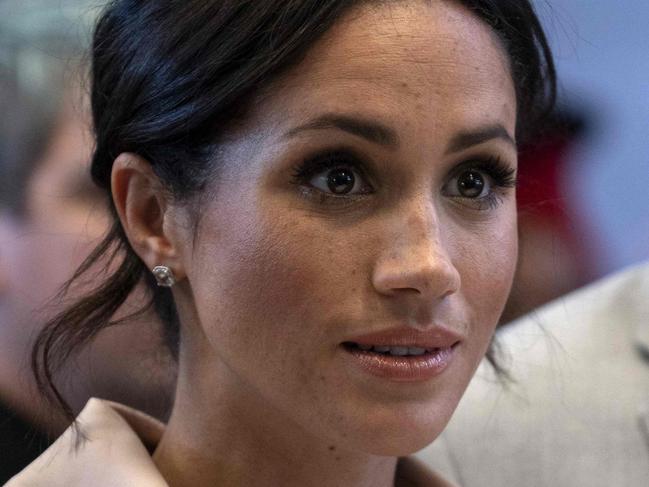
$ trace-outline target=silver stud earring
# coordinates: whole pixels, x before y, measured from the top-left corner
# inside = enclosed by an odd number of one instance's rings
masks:
[[[176,280],[174,275],[172,271],[169,267],[163,265],[159,265],[152,269],[152,273],[154,276],[159,287],[171,287],[175,284]]]

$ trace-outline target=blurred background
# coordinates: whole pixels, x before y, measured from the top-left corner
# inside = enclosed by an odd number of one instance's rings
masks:
[[[512,318],[524,311],[570,289],[649,257],[649,195],[645,186],[649,176],[649,36],[649,2],[642,0],[601,1],[597,0],[533,0],[554,51],[558,74],[560,94],[559,114],[564,118],[543,140],[537,141],[540,147],[521,154],[519,207],[521,218],[521,256],[516,285],[504,320]]]
[[[110,221],[105,199],[90,180],[89,164],[93,143],[87,96],[87,47],[93,20],[100,10],[100,3],[75,0],[0,0],[0,486],[27,465],[67,427],[70,421],[37,394],[30,368],[30,353],[34,338],[48,318],[53,317],[66,301],[55,294],[107,232]],[[91,396],[113,399],[162,419],[167,418],[173,396],[176,365],[163,343],[163,329],[152,310],[148,309],[122,327],[117,325],[101,331],[92,343],[56,372],[54,381],[76,414]],[[138,310],[146,301],[140,289],[135,292],[117,312],[118,318]],[[94,286],[92,279],[83,279],[71,289],[68,298],[79,297]]]
[[[560,82],[560,104],[556,115],[542,135],[521,149],[519,194],[521,254],[516,281],[503,321],[508,321],[541,304],[615,270],[649,258],[649,8],[648,0],[534,0],[554,50]],[[87,172],[92,140],[85,96],[87,48],[93,21],[104,0],[0,0],[0,428],[2,424],[2,406],[16,411],[30,402],[14,394],[19,389],[12,364],[22,358],[39,321],[38,310],[85,256],[106,228],[104,205],[94,191]],[[35,421],[42,430],[57,430],[41,420],[41,411],[20,412]],[[4,433],[0,435],[0,459],[12,443]]]

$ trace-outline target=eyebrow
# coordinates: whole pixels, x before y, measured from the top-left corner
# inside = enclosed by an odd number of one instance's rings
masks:
[[[396,149],[400,143],[399,136],[395,130],[379,122],[373,121],[359,117],[329,113],[318,117],[288,131],[283,137],[293,137],[302,132],[316,130],[338,129],[360,137],[376,144]],[[479,128],[475,130],[463,131],[453,137],[447,147],[446,154],[457,152],[493,139],[503,140],[517,149],[517,144],[515,140],[501,124],[494,124]]]
[[[446,154],[457,152],[476,145],[495,139],[499,139],[504,141],[511,145],[515,149],[517,149],[517,144],[514,138],[508,132],[502,124],[494,124],[478,128],[477,130],[463,131],[454,136],[449,143],[446,150]]]
[[[358,117],[338,114],[325,114],[310,121],[305,124],[292,129],[284,135],[287,137],[292,137],[304,131],[332,129],[338,129],[360,137],[376,144],[391,148],[395,148],[399,146],[399,138],[396,131],[378,122],[373,121]]]

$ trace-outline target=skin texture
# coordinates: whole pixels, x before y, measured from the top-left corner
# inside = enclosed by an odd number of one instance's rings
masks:
[[[180,282],[173,288],[184,327],[176,403],[168,426],[154,459],[172,486],[235,485],[393,485],[397,457],[419,450],[441,433],[486,349],[510,289],[517,253],[514,188],[494,188],[498,202],[488,207],[457,195],[457,166],[477,158],[494,157],[513,170],[518,162],[514,143],[498,136],[458,150],[449,150],[456,135],[499,123],[510,136],[516,132],[516,101],[506,55],[487,26],[457,5],[445,2],[413,2],[363,8],[346,17],[313,48],[303,62],[260,94],[249,117],[230,133],[219,155],[223,167],[201,202],[200,219],[193,225],[195,207],[177,205],[167,199],[146,161],[125,153],[114,162],[112,194],[132,245],[149,267],[162,263],[171,266]],[[349,364],[340,343],[356,336],[403,325],[425,331],[435,324],[446,326],[463,336],[450,365],[442,374],[424,382],[400,383],[374,377]],[[354,150],[367,163],[371,190],[354,198],[330,200],[318,190],[321,172],[303,184],[293,181],[295,166],[319,151],[343,146]],[[399,145],[385,146],[338,128],[294,129],[330,112],[358,117],[385,125],[398,135]]]
[[[71,92],[67,97],[44,154],[36,164],[25,191],[26,210],[24,215],[12,218],[7,211],[0,215],[0,398],[26,419],[56,436],[68,426],[68,420],[54,411],[34,389],[29,359],[33,338],[45,321],[59,307],[51,299],[103,236],[110,223],[105,202],[89,177],[88,165],[92,143],[88,120],[84,116],[86,107],[77,101],[79,97]],[[91,396],[113,399],[146,411],[158,417],[165,417],[170,407],[175,381],[176,366],[162,342],[161,325],[151,313],[124,326],[110,328],[99,334],[97,339],[66,365],[57,382],[75,411],[79,411]],[[136,292],[119,313],[123,315],[136,309],[143,295]],[[70,299],[89,290],[87,280],[79,286],[74,287]]]

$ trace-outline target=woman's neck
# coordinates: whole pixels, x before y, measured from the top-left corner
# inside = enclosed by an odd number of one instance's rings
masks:
[[[397,459],[341,450],[321,439],[311,436],[291,418],[263,404],[255,393],[242,387],[226,368],[216,371],[180,371],[175,406],[167,428],[154,455],[154,461],[171,487],[286,486],[328,486],[332,485],[386,487],[394,485]]]

